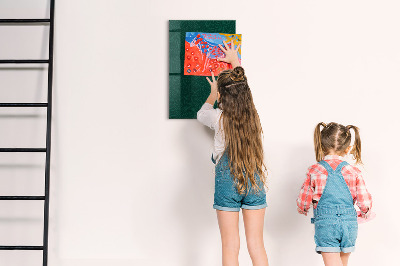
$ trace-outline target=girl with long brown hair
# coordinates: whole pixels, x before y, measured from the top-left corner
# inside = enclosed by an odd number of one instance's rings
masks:
[[[314,218],[310,221],[315,224],[315,234],[316,252],[322,255],[325,265],[334,266],[347,266],[350,253],[354,251],[358,230],[357,213],[354,207],[356,202],[360,210],[360,216],[366,219],[371,215],[372,199],[370,194],[367,190],[360,170],[355,166],[349,164],[343,157],[351,153],[357,163],[362,163],[361,156],[361,141],[358,127],[351,125],[346,126],[332,122],[328,124],[321,122],[316,127],[314,131],[314,146],[317,163],[308,168],[307,177],[302,186],[297,202],[298,212],[307,215],[308,209],[313,205]],[[354,146],[351,145],[351,131],[354,131]]]
[[[263,239],[263,231],[266,202],[265,186],[266,182],[266,168],[264,162],[262,139],[262,129],[259,117],[253,102],[252,95],[243,69],[240,65],[237,54],[239,46],[235,49],[232,41],[230,46],[224,42],[225,47],[219,46],[225,54],[225,58],[219,58],[219,60],[232,64],[233,69],[220,72],[217,81],[212,73],[212,80],[206,77],[211,86],[211,94],[197,114],[198,120],[215,131],[214,140],[214,151],[212,155],[212,160],[215,164],[215,189],[213,206],[216,210],[222,243],[222,261],[224,266],[238,265],[239,241],[239,212],[242,208],[248,250],[254,266],[264,266],[269,265]],[[219,107],[214,110],[213,106],[217,99]]]

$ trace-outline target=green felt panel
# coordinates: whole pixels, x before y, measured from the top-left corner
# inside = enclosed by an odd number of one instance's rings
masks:
[[[196,114],[209,95],[211,87],[204,76],[192,76],[184,75],[183,71],[184,57],[184,52],[185,36],[186,32],[230,33],[232,34],[236,33],[236,20],[170,20],[169,23],[169,119],[196,119]]]

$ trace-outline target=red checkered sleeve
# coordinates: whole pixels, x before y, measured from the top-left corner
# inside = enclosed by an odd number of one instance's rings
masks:
[[[307,177],[302,186],[299,195],[297,199],[297,203],[298,211],[301,214],[307,215],[307,213],[311,205],[314,191],[314,187],[312,183],[311,175],[310,170],[307,173]]]
[[[370,193],[369,193],[367,189],[362,175],[360,170],[358,168],[354,167],[354,169],[357,175],[356,178],[356,188],[357,196],[356,194],[357,205],[362,213],[362,217],[368,217],[369,215],[369,211],[372,207],[372,197]]]

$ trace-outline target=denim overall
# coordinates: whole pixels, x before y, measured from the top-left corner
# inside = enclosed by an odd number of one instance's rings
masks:
[[[228,152],[225,151],[219,160],[215,167],[215,184],[214,201],[213,208],[218,210],[227,211],[240,211],[240,208],[245,209],[253,209],[251,210],[261,209],[267,207],[266,196],[265,190],[262,183],[259,178],[259,174],[255,176],[259,186],[263,188],[261,189],[263,190],[255,192],[251,184],[249,179],[248,182],[249,189],[245,195],[239,194],[230,171],[229,162]],[[214,164],[216,163],[213,157],[210,157]]]
[[[311,218],[311,222],[315,224],[315,234],[314,238],[316,245],[316,252],[320,254],[322,252],[342,252],[346,253],[353,252],[355,248],[355,244],[358,230],[357,213],[354,207],[352,195],[347,185],[341,172],[343,167],[349,164],[344,161],[339,164],[335,170],[325,161],[318,162],[328,171],[326,186],[314,212],[314,218]]]

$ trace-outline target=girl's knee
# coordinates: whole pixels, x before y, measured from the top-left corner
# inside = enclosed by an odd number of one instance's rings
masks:
[[[264,243],[262,238],[257,238],[255,239],[248,239],[247,242],[247,247],[250,253],[251,252],[258,252],[260,250],[264,250]]]
[[[239,252],[240,246],[240,239],[232,239],[232,238],[230,239],[222,240],[222,245],[223,249],[230,250],[235,252]]]

